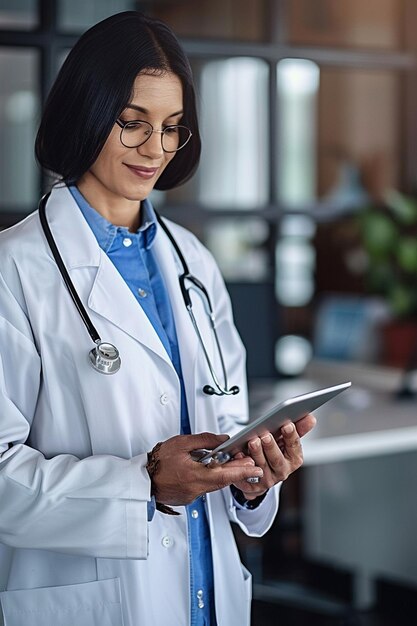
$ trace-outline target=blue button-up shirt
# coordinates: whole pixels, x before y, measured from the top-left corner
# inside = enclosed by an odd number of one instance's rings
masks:
[[[163,277],[159,270],[152,248],[158,225],[153,207],[148,199],[141,202],[141,225],[136,233],[129,232],[128,228],[113,225],[94,209],[90,206],[77,187],[71,185],[70,190],[99,244],[118,270],[147,316],[171,359],[180,381],[181,391],[181,433],[187,434],[191,433],[177,337],[172,309]],[[208,524],[204,501],[204,497],[200,497],[191,504],[186,507],[188,525],[189,543],[191,611],[191,626],[214,626],[214,598],[211,544]]]

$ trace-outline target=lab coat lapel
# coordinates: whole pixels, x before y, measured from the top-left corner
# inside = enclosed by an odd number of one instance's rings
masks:
[[[195,373],[195,367],[198,344],[198,340],[183,299],[179,283],[179,275],[184,271],[171,243],[161,227],[158,227],[158,232],[154,242],[154,250],[158,265],[163,275],[170,299],[174,317],[181,361],[182,370],[186,391],[188,408],[191,424],[194,420],[195,408],[195,392],[196,388]],[[188,254],[183,251],[185,258]]]
[[[151,350],[171,365],[171,361],[162,343],[144,311],[115,267],[105,253],[101,251],[101,258],[95,280],[88,299],[88,307],[98,315],[105,318]]]
[[[87,312],[92,311],[121,329],[167,362],[172,366],[171,360],[152,325],[143,310],[111,261],[98,245],[97,241],[67,187],[60,187],[53,190],[47,208],[48,221],[66,267],[77,289],[77,270],[93,266],[98,268],[87,299]],[[101,331],[99,322],[94,322],[104,341],[111,341],[111,337],[106,337]]]

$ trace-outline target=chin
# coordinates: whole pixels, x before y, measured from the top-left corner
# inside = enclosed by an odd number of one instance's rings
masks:
[[[133,202],[140,202],[144,200],[149,196],[150,192],[149,190],[149,193],[128,194],[124,196],[128,201]]]
[[[133,202],[139,202],[147,198],[153,189],[153,185],[148,187],[139,189],[132,189],[126,190],[125,194],[123,194],[126,199]]]

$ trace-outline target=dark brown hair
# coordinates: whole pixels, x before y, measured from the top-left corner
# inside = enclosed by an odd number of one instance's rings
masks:
[[[114,15],[98,23],[83,34],[68,55],[48,96],[35,144],[36,157],[44,168],[56,174],[67,184],[73,184],[90,168],[97,158],[117,118],[130,101],[134,82],[138,74],[143,71],[160,72],[170,71],[178,76],[183,86],[183,116],[180,123],[192,130],[192,138],[168,165],[155,185],[156,189],[167,190],[182,184],[192,176],[199,162],[201,147],[197,116],[195,92],[190,64],[173,31],[164,23],[134,11],[129,11]]]

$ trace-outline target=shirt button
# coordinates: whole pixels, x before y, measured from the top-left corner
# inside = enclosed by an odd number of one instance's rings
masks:
[[[168,394],[164,393],[160,396],[160,402],[163,406],[164,405],[168,404],[169,401]]]
[[[126,247],[130,247],[132,244],[132,240],[129,238],[127,237],[123,239],[123,245]]]
[[[203,609],[205,605],[204,606],[203,595],[203,589],[202,591],[201,589],[197,591],[197,594],[198,608]]]
[[[138,292],[139,296],[143,298],[147,297],[147,293],[146,290],[142,289],[143,288],[138,288]]]
[[[172,538],[169,536],[164,536],[162,539],[162,545],[167,548],[171,547],[173,544],[174,543]]]
[[[199,515],[198,511],[195,508],[193,511],[192,509],[191,516],[195,519],[197,519]]]

